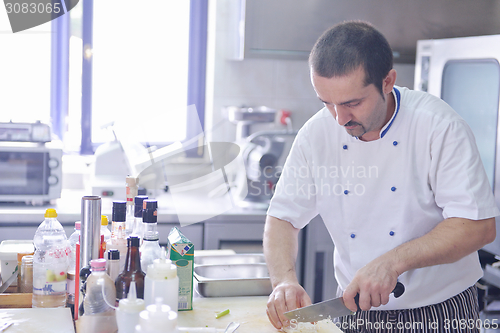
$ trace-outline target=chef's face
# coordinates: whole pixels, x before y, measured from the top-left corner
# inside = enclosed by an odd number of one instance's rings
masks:
[[[348,74],[343,76],[328,78],[322,77],[312,72],[311,77],[312,83],[319,98],[341,126],[344,126],[348,134],[359,138],[366,141],[378,140],[380,131],[385,124],[390,120],[394,111],[394,101],[391,92],[395,81],[396,73],[392,69],[384,80],[382,87],[384,98],[374,84],[365,85],[365,72],[362,66],[355,70]]]

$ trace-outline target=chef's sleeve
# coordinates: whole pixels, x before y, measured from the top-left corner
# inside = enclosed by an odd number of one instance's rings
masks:
[[[458,217],[474,220],[486,219],[499,215],[499,211],[494,200],[494,196],[478,151],[473,133],[464,120],[458,120],[450,123],[432,139],[431,148],[431,165],[429,179],[431,189],[434,193],[436,204],[443,209],[443,218]]]
[[[267,214],[276,218],[290,222],[296,228],[300,229],[306,226],[313,217],[317,216],[316,201],[316,189],[311,170],[311,148],[303,128],[299,131],[284,165],[282,173],[276,186],[275,192],[271,200]]]

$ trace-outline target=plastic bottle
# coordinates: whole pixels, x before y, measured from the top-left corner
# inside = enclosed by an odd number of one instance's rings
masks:
[[[126,225],[126,201],[114,201],[112,211],[112,222],[111,237],[109,241],[106,245],[106,253],[111,249],[115,249],[119,250],[120,254],[120,272],[124,270],[125,265],[125,261],[127,252],[127,243],[125,231]]]
[[[135,333],[172,333],[177,332],[177,313],[171,310],[169,306],[164,304],[162,299],[159,297],[155,299],[155,304],[150,305],[146,306],[146,310],[142,311],[139,316],[139,323],[135,329]]]
[[[143,202],[148,199],[148,196],[143,195],[139,195],[134,198],[134,229],[132,235],[137,236],[141,239],[141,245],[144,236],[143,219]]]
[[[130,236],[127,240],[128,249],[126,256],[126,261],[124,270],[120,273],[115,281],[117,301],[118,300],[126,298],[129,291],[131,281],[133,280],[136,282],[137,294],[138,298],[144,299],[144,283],[145,273],[141,269],[139,246],[140,241],[138,237],[134,236]]]
[[[57,214],[55,209],[47,209],[45,215],[45,219],[40,225],[35,233],[34,240],[35,251],[33,261],[33,286],[32,307],[38,308],[66,307],[66,302],[67,276],[70,250],[69,243],[63,228],[57,219]]]
[[[116,293],[114,283],[114,282],[106,273],[106,259],[92,259],[90,262],[92,272],[86,282],[86,291],[84,301],[84,311],[85,315],[91,315],[111,311],[115,310],[107,304],[115,304]]]
[[[126,179],[126,233],[127,237],[131,235],[134,229],[135,211],[134,199],[138,194],[138,178],[127,176]]]
[[[128,297],[119,301],[119,305],[116,311],[116,318],[118,329],[118,333],[134,333],[135,327],[139,322],[139,315],[141,311],[145,310],[145,304],[144,300],[137,298],[135,281],[132,281],[130,285],[130,290],[128,294]]]
[[[72,272],[74,275],[76,271],[76,258],[79,253],[77,255],[76,250],[76,245],[79,241],[80,235],[80,231],[81,223],[82,222],[79,221],[75,222],[74,232],[70,235],[70,236],[68,240],[71,251],[69,259],[69,263],[68,272]]]
[[[145,279],[145,287],[144,298],[146,305],[153,304],[155,297],[162,297],[165,304],[169,306],[171,310],[177,312],[178,308],[179,279],[177,275],[177,266],[168,259],[166,259],[165,251],[162,250],[162,257],[159,259],[155,259],[152,265],[148,266],[147,273]]]
[[[120,253],[119,251],[115,249],[111,249],[108,253],[108,259],[106,263],[106,269],[107,273],[114,282],[120,273]]]
[[[152,264],[155,259],[159,259],[161,256],[161,248],[159,244],[159,234],[157,230],[157,200],[144,200],[143,220],[144,236],[143,242],[140,248],[141,258],[141,266],[147,273],[148,266]]]
[[[99,258],[105,258],[106,249],[106,245],[109,241],[111,237],[111,232],[108,228],[108,223],[109,225],[108,219],[106,215],[102,215],[101,218],[101,226],[100,230],[101,238],[101,246]]]

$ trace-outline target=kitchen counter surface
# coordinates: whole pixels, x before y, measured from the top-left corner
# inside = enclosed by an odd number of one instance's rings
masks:
[[[209,221],[218,222],[228,221],[237,222],[253,222],[257,220],[263,222],[266,214],[266,209],[245,208],[239,207],[226,197],[215,198],[208,200],[205,198],[187,197],[178,199],[175,203],[170,194],[166,193],[154,198],[158,201],[158,223],[178,223],[180,213],[186,219],[193,222]],[[49,208],[55,208],[58,213],[58,219],[63,224],[72,224],[76,221],[80,220],[81,212],[81,203],[82,197],[89,194],[82,191],[72,190],[63,190],[62,197],[56,200],[50,204],[37,206],[27,205],[23,203],[0,203],[0,224],[40,224],[46,209]],[[112,202],[119,199],[102,198],[102,214],[111,216]]]

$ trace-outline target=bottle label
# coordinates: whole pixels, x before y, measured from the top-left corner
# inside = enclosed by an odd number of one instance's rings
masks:
[[[33,282],[33,293],[39,295],[43,295],[58,294],[65,293],[67,288],[67,274],[65,270],[61,269],[48,269],[39,271],[35,268],[34,272],[35,276]]]

